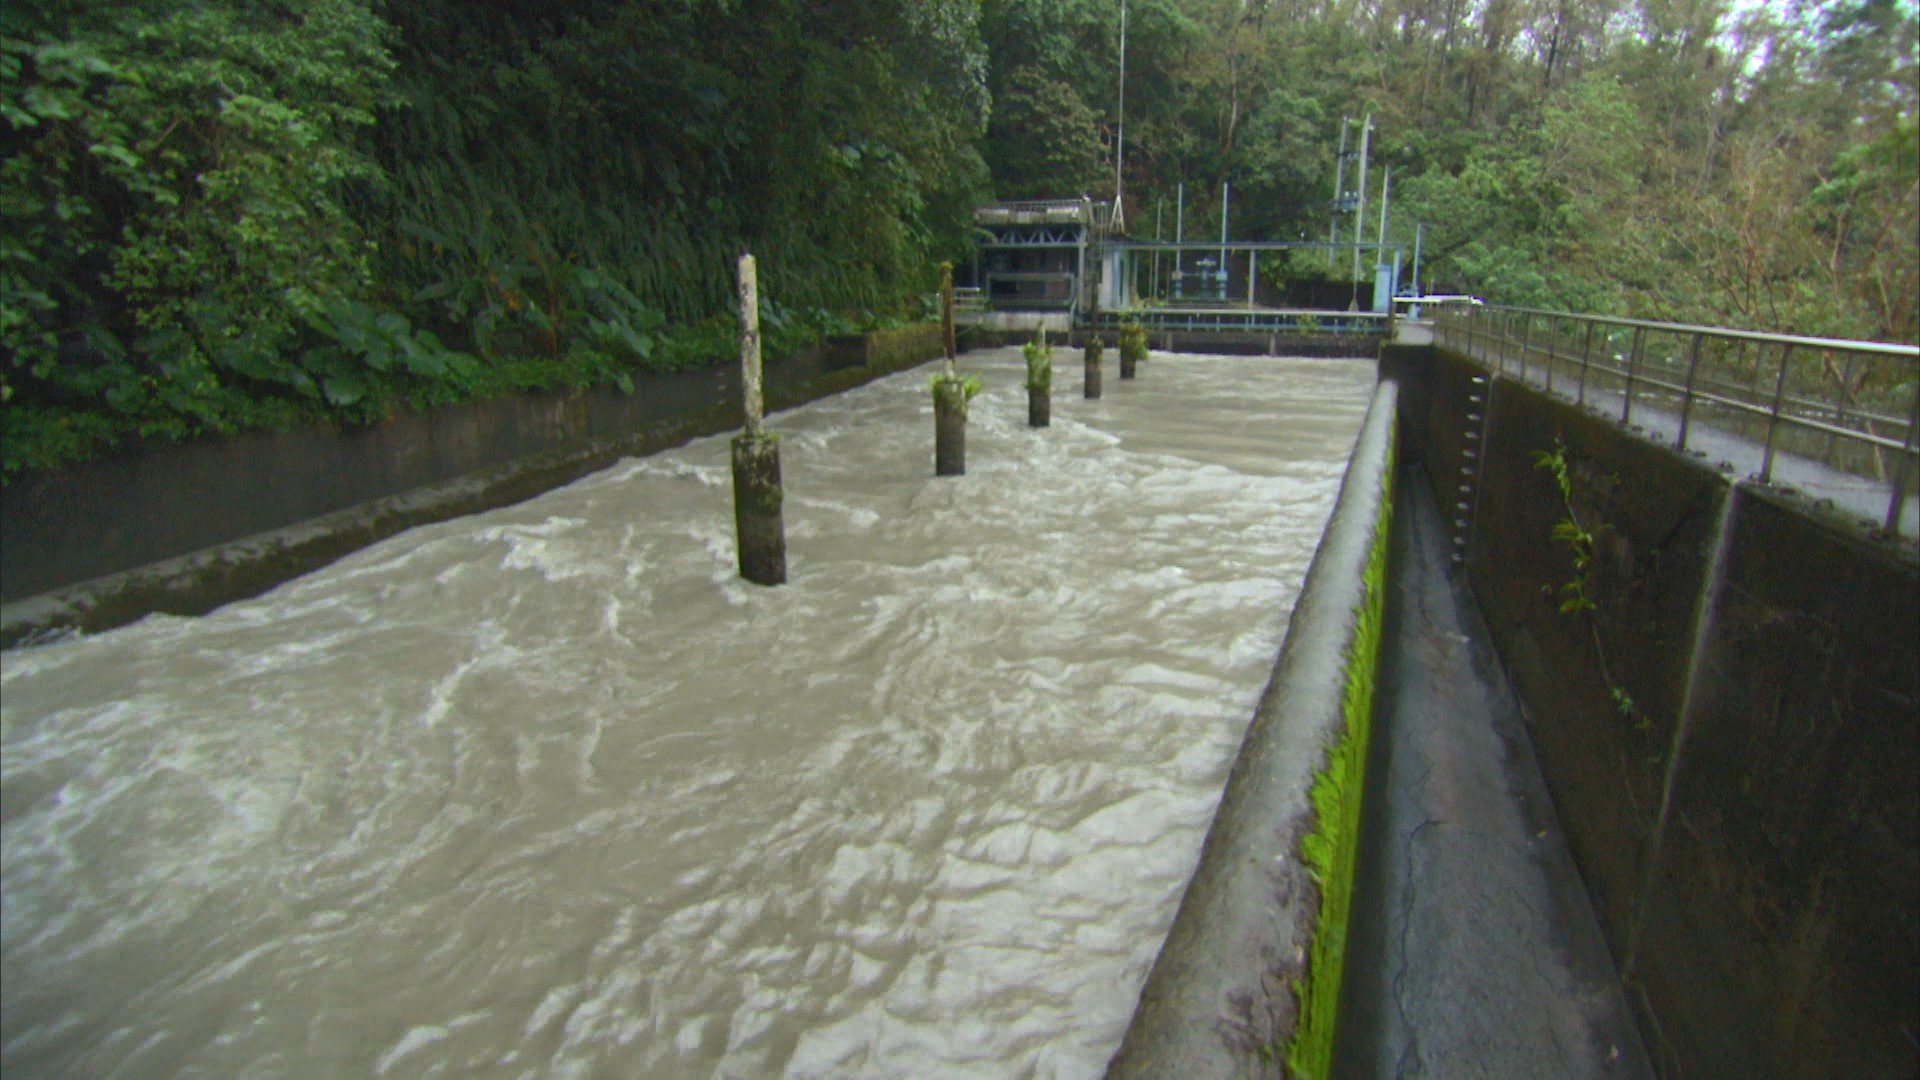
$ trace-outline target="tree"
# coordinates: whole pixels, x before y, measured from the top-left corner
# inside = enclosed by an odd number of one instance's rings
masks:
[[[1018,70],[1007,77],[989,132],[991,150],[989,160],[999,193],[1006,198],[1077,196],[1086,192],[1111,197],[1113,183],[1105,162],[1095,115],[1071,86],[1031,67]]]

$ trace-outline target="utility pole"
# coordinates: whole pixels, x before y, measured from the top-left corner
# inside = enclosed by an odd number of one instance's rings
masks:
[[[1127,17],[1126,0],[1121,0],[1121,14],[1119,48],[1119,71],[1118,118],[1116,137],[1116,182],[1112,229],[1116,233],[1124,231],[1123,190],[1125,78],[1126,74],[1126,31]]]
[[[1371,118],[1369,113],[1363,118],[1359,167],[1359,184],[1358,197],[1354,212],[1354,245],[1352,259],[1353,296],[1350,302],[1350,311],[1357,311],[1357,300],[1360,271],[1360,246],[1363,241],[1363,218],[1366,201],[1366,186],[1370,146]]]
[[[1380,268],[1385,266],[1385,246],[1390,202],[1391,182],[1391,167],[1383,167],[1382,202],[1379,226],[1376,241],[1376,303],[1380,301],[1378,276]],[[1396,284],[1398,259],[1396,255],[1395,276],[1389,278],[1386,299],[1388,313],[1392,312],[1392,295]]]
[[[1180,249],[1184,242],[1184,181],[1180,181],[1177,186],[1176,231],[1176,243],[1170,277],[1171,291],[1174,299],[1178,299],[1182,291],[1181,265],[1184,252]]]
[[[1333,211],[1330,217],[1330,230],[1326,261],[1329,267],[1333,265],[1335,254],[1335,247],[1338,243],[1339,220],[1344,208],[1342,204],[1345,192],[1344,185],[1344,169],[1348,152],[1348,136],[1350,124],[1350,117],[1343,117],[1339,150],[1336,160],[1336,180],[1333,199]]]
[[[1420,280],[1421,252],[1423,239],[1424,223],[1417,223],[1416,228],[1416,238],[1412,269],[1413,279],[1412,289],[1416,297],[1423,295]],[[1418,311],[1416,307],[1414,316],[1418,318]]]
[[[1164,196],[1156,197],[1156,208],[1154,238],[1156,245],[1163,240],[1162,225],[1164,206]],[[1160,252],[1156,246],[1153,257],[1152,275],[1150,295],[1158,292],[1161,278],[1160,271]]]
[[[1219,276],[1221,291],[1220,299],[1224,302],[1227,298],[1228,261],[1227,257],[1228,219],[1230,192],[1230,182],[1223,180],[1221,233],[1220,246]]]

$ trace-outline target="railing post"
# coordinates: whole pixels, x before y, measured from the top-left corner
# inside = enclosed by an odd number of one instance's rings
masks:
[[[1635,326],[1628,357],[1623,397],[1623,408],[1620,422],[1624,425],[1630,422],[1633,386],[1635,370],[1641,350],[1645,327]]]
[[[1770,483],[1775,449],[1775,436],[1779,421],[1779,412],[1784,393],[1784,387],[1788,370],[1788,362],[1793,348],[1791,343],[1783,343],[1779,368],[1771,406],[1763,456],[1762,469],[1758,477],[1761,483]]]
[[[1588,321],[1580,369],[1578,377],[1576,403],[1584,406],[1584,391],[1591,358],[1594,336],[1598,323]]]
[[[1885,524],[1885,532],[1891,536],[1898,537],[1901,513],[1903,509],[1906,482],[1912,470],[1917,444],[1920,444],[1920,381],[1916,381],[1914,402],[1902,452],[1894,470],[1890,502]]]
[[[1690,415],[1694,391],[1696,373],[1700,360],[1703,336],[1697,332],[1693,335],[1678,435],[1677,448],[1683,451],[1687,449]]]
[[[1548,395],[1553,391],[1553,356],[1559,352],[1555,346],[1559,346],[1559,330],[1562,326],[1558,319],[1548,319],[1548,352]]]
[[[1835,407],[1833,422],[1835,427],[1844,427],[1847,416],[1847,409],[1851,402],[1854,372],[1860,354],[1849,351],[1845,369],[1841,377],[1842,383]],[[1838,435],[1830,432],[1827,444],[1826,463],[1832,466],[1838,445]],[[1870,421],[1865,425],[1868,433],[1873,433]]]
[[[1529,374],[1530,368],[1528,357],[1531,339],[1531,313],[1526,313],[1523,317],[1519,357],[1520,376],[1523,382],[1530,382]]]

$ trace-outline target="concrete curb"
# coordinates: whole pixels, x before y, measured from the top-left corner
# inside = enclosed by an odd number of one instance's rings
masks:
[[[1375,391],[1328,526],[1313,559],[1267,688],[1250,724],[1174,924],[1142,991],[1133,1021],[1106,1075],[1117,1078],[1279,1076],[1299,1017],[1294,985],[1304,974],[1320,912],[1319,891],[1300,856],[1300,843],[1316,823],[1310,798],[1314,777],[1342,729],[1347,660],[1366,593],[1365,578],[1392,459],[1398,384],[1384,380]]]

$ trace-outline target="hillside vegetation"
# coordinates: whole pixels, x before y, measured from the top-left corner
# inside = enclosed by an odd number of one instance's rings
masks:
[[[114,444],[325,421],[368,424],[402,410],[536,388],[630,383],[634,371],[710,363],[731,351],[730,262],[743,247],[759,255],[773,350],[798,348],[827,332],[912,319],[941,259],[968,260],[977,201],[1043,195],[1113,195],[1119,120],[1119,0],[279,0],[49,2],[0,8],[0,423],[7,476],[86,457]],[[1188,229],[1218,230],[1220,181],[1231,180],[1235,236],[1324,237],[1342,117],[1374,117],[1373,163],[1393,167],[1392,239],[1425,222],[1426,281],[1499,301],[1842,336],[1915,341],[1920,142],[1916,135],[1916,13],[1910,0],[1733,6],[1720,0],[1345,0],[1129,0],[1122,186],[1135,235],[1171,229],[1175,185],[1186,183]],[[1345,268],[1299,256],[1267,273],[1340,277]]]

